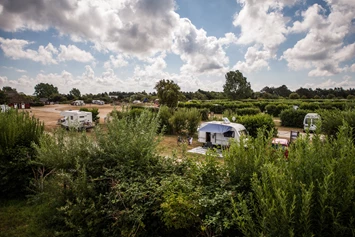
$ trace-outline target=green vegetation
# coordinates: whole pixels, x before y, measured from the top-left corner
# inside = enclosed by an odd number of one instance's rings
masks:
[[[311,141],[308,135],[298,139],[290,146],[287,159],[282,149],[276,150],[270,146],[274,125],[271,115],[259,113],[255,115],[236,116],[236,122],[244,123],[252,136],[238,143],[233,141],[228,150],[223,151],[224,158],[219,158],[211,149],[203,159],[188,158],[184,153],[179,157],[173,151],[169,157],[161,157],[157,148],[161,136],[157,131],[164,131],[164,123],[171,124],[171,129],[182,128],[196,132],[195,123],[186,126],[186,120],[197,121],[201,115],[201,110],[186,108],[175,111],[163,106],[158,113],[137,109],[113,113],[110,122],[97,128],[94,133],[90,134],[59,130],[51,134],[46,134],[33,138],[34,157],[31,163],[35,172],[31,185],[33,192],[27,201],[5,201],[0,208],[0,236],[188,236],[352,236],[355,232],[355,152],[351,119],[355,117],[352,111],[345,111],[340,117],[349,123],[335,127],[336,133],[324,138],[315,133]],[[331,122],[337,111],[329,110],[320,115],[326,120]],[[223,114],[231,119],[236,111],[228,110]],[[14,119],[10,113],[4,113],[2,119]]]
[[[32,178],[32,167],[31,163],[35,158],[35,154],[31,144],[35,143],[39,144],[39,140],[44,130],[43,124],[37,119],[29,115],[29,113],[20,112],[17,110],[8,110],[10,111],[0,113],[0,178],[0,194],[1,198],[14,197],[20,198],[27,194],[31,176]]]

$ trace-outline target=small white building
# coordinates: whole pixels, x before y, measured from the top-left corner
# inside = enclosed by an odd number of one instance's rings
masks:
[[[68,129],[70,128],[74,128],[79,130],[88,129],[94,127],[94,124],[92,120],[92,114],[91,112],[75,110],[66,110],[68,111],[63,111],[60,113],[61,117],[58,121],[58,124]]]
[[[231,123],[227,118],[223,118],[224,121],[214,121],[203,123],[198,130],[198,141],[205,144],[210,145],[214,145],[229,146],[229,139],[233,139],[240,142],[241,137],[249,135],[246,129],[242,124],[236,123]]]
[[[8,111],[11,107],[7,106],[9,105],[4,104],[2,105],[0,105],[0,112],[4,112]]]

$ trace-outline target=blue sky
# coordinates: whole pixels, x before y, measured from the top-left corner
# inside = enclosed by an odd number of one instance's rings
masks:
[[[0,87],[9,86],[27,94],[33,94],[35,85],[42,82],[52,84],[58,87],[60,93],[67,93],[73,88],[77,88],[83,93],[97,93],[115,91],[154,91],[154,84],[162,79],[172,79],[185,91],[194,91],[201,89],[211,91],[222,91],[225,80],[224,75],[230,70],[239,70],[246,76],[254,90],[258,91],[267,86],[287,85],[292,91],[300,87],[313,88],[329,88],[334,87],[355,88],[355,0],[174,0],[61,0],[38,0],[34,1],[12,0],[0,0]]]

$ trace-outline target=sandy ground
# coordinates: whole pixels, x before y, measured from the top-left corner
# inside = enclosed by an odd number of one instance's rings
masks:
[[[115,109],[120,110],[120,106],[113,106],[109,104],[103,105],[99,105],[87,104],[84,106],[76,106],[65,104],[57,104],[53,105],[46,105],[42,107],[31,107],[31,109],[29,109],[29,112],[41,121],[44,122],[46,130],[50,131],[58,127],[57,122],[58,119],[61,118],[60,113],[61,111],[68,110],[78,110],[83,107],[88,108],[98,108],[99,110],[100,123],[104,123],[104,117],[106,117],[108,113],[109,113]]]

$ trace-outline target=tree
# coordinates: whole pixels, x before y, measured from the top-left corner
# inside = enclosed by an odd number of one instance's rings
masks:
[[[81,97],[81,93],[79,89],[75,88],[74,88],[68,93],[74,97],[79,98]]]
[[[7,101],[7,96],[5,92],[6,91],[0,90],[0,104],[5,104]]]
[[[228,72],[225,76],[226,80],[226,82],[224,86],[223,87],[224,92],[228,98],[235,100],[236,99],[245,99],[251,97],[253,92],[250,84],[240,71],[236,70],[235,72],[233,71]]]
[[[39,83],[34,87],[35,91],[34,95],[40,98],[47,98],[51,97],[51,95],[55,94],[59,94],[58,89],[58,88],[53,86],[52,84],[44,83]]]
[[[298,93],[294,92],[289,95],[289,99],[299,99],[300,97]]]
[[[179,97],[180,93],[180,88],[175,82],[171,80],[166,80],[164,79],[159,81],[156,85],[154,89],[156,89],[159,100],[160,105],[166,105],[171,108],[177,107]]]

